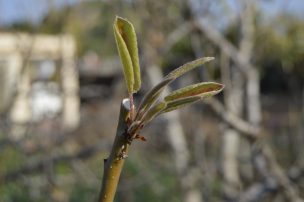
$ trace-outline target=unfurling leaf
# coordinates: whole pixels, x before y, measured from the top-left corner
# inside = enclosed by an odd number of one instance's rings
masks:
[[[151,90],[146,94],[141,103],[139,107],[139,110],[136,119],[141,119],[141,117],[155,102],[159,97],[164,88],[173,81],[187,72],[195,68],[196,67],[214,59],[213,57],[204,57],[199,59],[198,59],[191,62],[187,63],[176,69],[167,75],[163,81],[158,84]]]
[[[134,121],[128,128],[128,132],[127,130],[128,134],[133,134],[135,130],[136,131],[139,127],[140,129],[140,126],[141,122],[139,121]]]
[[[143,114],[146,110],[147,109],[151,107],[159,97],[161,93],[168,84],[174,80],[173,78],[167,78],[158,84],[147,93],[144,97],[140,105],[139,104],[138,113],[139,116],[143,115]]]
[[[221,84],[213,82],[204,82],[200,83],[184,87],[173,92],[164,98],[166,102],[172,101],[183,98],[195,96],[199,96],[201,99],[204,98],[212,96],[218,93],[222,90],[224,86]]]
[[[175,100],[172,101],[167,103],[166,109],[165,107],[162,111],[162,113],[164,113],[169,112],[180,108],[193,103],[202,99],[201,98],[200,96],[191,96],[193,97],[188,97]]]
[[[175,79],[181,76],[191,70],[201,65],[214,59],[214,57],[204,57],[187,63],[174,70],[168,74],[165,78],[173,78]]]
[[[136,34],[133,25],[127,20],[120,17],[116,17],[114,24],[114,33],[118,50],[123,67],[124,74],[129,94],[137,92],[140,88],[141,85],[140,70],[138,54],[137,41]]]
[[[144,116],[142,120],[142,124],[145,125],[153,119],[158,115],[166,108],[167,104],[168,103],[162,102],[161,102],[157,104],[152,107]]]

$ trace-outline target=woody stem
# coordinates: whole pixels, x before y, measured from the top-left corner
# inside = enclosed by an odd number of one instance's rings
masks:
[[[104,161],[104,171],[102,185],[100,193],[98,202],[113,202],[114,198],[116,192],[119,179],[124,163],[126,157],[127,157],[129,145],[128,139],[126,137],[127,124],[127,120],[130,110],[129,99],[124,99],[121,105],[119,118],[116,135],[109,158]]]

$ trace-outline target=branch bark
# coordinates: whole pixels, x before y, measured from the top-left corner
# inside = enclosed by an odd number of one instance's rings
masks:
[[[126,120],[129,114],[130,109],[129,104],[129,99],[124,99],[121,104],[119,119],[117,129],[116,135],[112,149],[109,158],[104,160],[104,172],[101,190],[99,196],[99,202],[113,202],[115,195],[120,176],[125,159],[127,157],[128,153],[129,144],[127,139],[125,135],[125,131],[127,128]]]

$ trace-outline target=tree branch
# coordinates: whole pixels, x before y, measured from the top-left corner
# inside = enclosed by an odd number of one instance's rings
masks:
[[[227,123],[234,128],[244,134],[251,138],[252,138],[256,139],[260,131],[260,129],[256,127],[251,126],[249,123],[238,117],[232,113],[228,111],[227,112],[225,108],[217,99],[211,98],[208,99],[204,102],[209,105],[216,113],[219,116]]]
[[[194,20],[196,27],[205,33],[206,37],[216,45],[228,56],[237,64],[237,66],[242,73],[246,76],[249,69],[253,69],[254,67],[253,65],[249,63],[246,59],[244,59],[242,55],[233,44],[231,44],[228,40],[224,38],[220,32],[211,26],[210,26],[208,22],[206,22],[204,18],[200,18]]]
[[[124,99],[121,104],[119,119],[117,129],[116,135],[112,149],[109,158],[104,161],[104,172],[101,190],[99,196],[99,202],[113,202],[115,195],[120,176],[125,159],[128,154],[129,143],[126,137],[126,132],[127,126],[126,121],[130,111],[130,104],[129,106],[130,100],[128,99]]]

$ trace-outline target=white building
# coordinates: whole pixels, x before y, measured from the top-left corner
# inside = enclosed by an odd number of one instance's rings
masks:
[[[79,98],[78,93],[79,89],[78,78],[78,72],[75,65],[75,43],[72,37],[68,35],[61,35],[57,36],[47,35],[30,35],[22,33],[18,34],[4,33],[0,33],[0,108],[1,112],[9,112],[12,123],[18,126],[23,126],[31,122],[36,122],[46,118],[51,118],[56,115],[60,115],[64,127],[69,130],[78,126],[79,122]],[[22,133],[22,129],[18,130],[16,133]]]

